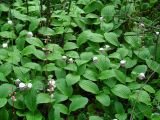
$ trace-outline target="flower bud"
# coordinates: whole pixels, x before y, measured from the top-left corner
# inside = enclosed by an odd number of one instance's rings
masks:
[[[99,21],[103,21],[104,18],[102,16],[99,18],[101,20]]]
[[[110,49],[110,46],[109,45],[105,45],[105,49],[108,50]]]
[[[17,86],[21,83],[20,79],[16,79],[15,83]]]
[[[120,66],[123,67],[125,67],[126,63],[126,60],[121,60],[120,62]]]
[[[67,56],[62,56],[62,58],[63,60],[67,60]]]
[[[11,25],[14,23],[10,20],[8,20],[8,24]]]
[[[52,79],[48,82],[48,85],[56,87],[55,86],[55,81],[56,80]]]
[[[138,76],[139,79],[141,80],[145,79],[145,74],[144,73],[140,73]]]
[[[158,34],[159,36],[159,32],[155,32],[157,36]]]
[[[28,39],[29,38],[33,37],[33,33],[32,32],[28,32],[27,35]]]
[[[27,86],[27,88],[31,89],[32,87],[32,83],[28,83]]]
[[[99,48],[99,50],[102,54],[103,53],[105,52],[104,48]]]
[[[16,101],[16,97],[13,95],[12,97],[11,95],[11,100],[15,102]]]
[[[54,98],[54,94],[52,94],[50,96],[52,100]]]
[[[94,56],[96,57],[93,57],[93,61],[94,63],[98,62],[98,57]]]
[[[140,26],[141,27],[145,27],[144,23],[140,23],[139,27]]]
[[[68,59],[68,63],[72,64],[74,62],[73,58],[69,58],[71,59]]]
[[[4,48],[8,48],[8,43],[3,43],[2,46]]]
[[[21,82],[19,85],[20,90],[25,90],[27,87],[25,83]]]

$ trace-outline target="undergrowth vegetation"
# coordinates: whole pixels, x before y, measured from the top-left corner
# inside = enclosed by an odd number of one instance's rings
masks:
[[[160,2],[157,0],[1,0],[0,3],[0,90],[0,119],[3,120],[148,120],[160,120],[160,89],[160,40],[159,36],[160,28]]]

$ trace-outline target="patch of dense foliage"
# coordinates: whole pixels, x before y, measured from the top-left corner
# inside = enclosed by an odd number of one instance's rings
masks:
[[[160,120],[160,92],[159,88],[160,78],[160,39],[159,35],[160,29],[159,25],[160,19],[160,2],[157,0],[77,0],[54,0],[12,0],[8,1],[2,1],[0,4],[0,59],[0,120],[16,120],[20,119],[27,120],[110,120],[142,120],[147,119],[156,120]]]

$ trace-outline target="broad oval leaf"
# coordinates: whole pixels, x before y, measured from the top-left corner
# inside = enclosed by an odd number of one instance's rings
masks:
[[[86,91],[94,94],[98,94],[99,93],[99,89],[97,85],[93,82],[88,80],[83,80],[79,82],[79,86],[84,90]]]
[[[126,86],[122,84],[118,84],[114,86],[111,90],[116,96],[126,99],[128,99],[131,94],[131,93],[130,89]]]
[[[96,98],[101,104],[105,106],[109,106],[110,104],[110,97],[107,95],[103,93],[102,93],[98,95],[97,94]]]
[[[70,100],[72,101],[69,107],[69,112],[75,111],[81,108],[84,108],[85,106],[88,102],[88,98],[78,95],[74,96],[73,95],[71,99]]]

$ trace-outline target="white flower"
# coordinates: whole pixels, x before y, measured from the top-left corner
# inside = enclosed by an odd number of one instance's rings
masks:
[[[140,23],[140,27],[145,27],[144,23]]]
[[[98,57],[94,56],[96,57],[93,57],[93,62],[98,62]]]
[[[74,62],[73,59],[74,58],[70,58],[69,60],[68,58],[68,62],[72,64]]]
[[[18,85],[21,83],[20,79],[16,79],[15,84]]]
[[[103,53],[105,51],[104,48],[99,48],[99,51]]]
[[[145,74],[144,73],[140,73],[138,76],[139,79],[141,80],[145,79]]]
[[[54,98],[54,94],[52,94],[49,96],[53,99]]]
[[[53,92],[54,91],[54,87],[50,87],[50,88],[46,90],[49,92]]]
[[[3,43],[2,46],[3,48],[7,48],[8,47],[8,43]]]
[[[10,20],[8,20],[8,24],[11,25],[14,23]]]
[[[121,60],[120,63],[121,66],[124,67],[125,67],[126,63],[126,60]]]
[[[22,89],[26,87],[25,83],[22,82],[19,84],[19,88]]]
[[[28,32],[27,35],[28,39],[29,38],[33,37],[33,33],[32,32]]]
[[[11,96],[11,100],[15,102],[16,101],[16,97],[15,96]]]
[[[105,49],[107,50],[111,48],[110,47],[109,45],[105,45]]]
[[[159,36],[159,32],[155,32],[157,36],[158,34]]]
[[[63,55],[65,56],[62,56],[63,61],[64,60],[67,60],[67,56]]]
[[[29,89],[32,88],[32,83],[28,83],[27,86]]]
[[[102,22],[104,18],[101,16],[100,19]]]
[[[47,83],[51,86],[54,86],[55,88],[55,81],[56,80],[52,79]]]
[[[115,120],[119,120],[117,119],[112,119]]]

